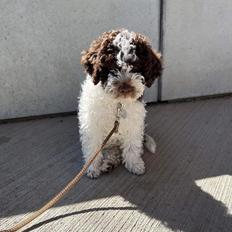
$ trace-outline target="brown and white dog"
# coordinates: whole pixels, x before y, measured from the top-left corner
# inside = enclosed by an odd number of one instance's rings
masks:
[[[118,104],[120,103],[123,107],[121,120],[118,133],[113,135],[106,148],[95,160],[88,170],[87,175],[90,177],[95,178],[99,176],[101,172],[105,172],[117,165],[122,161],[127,169],[131,172],[139,175],[144,173],[145,169],[144,162],[141,157],[143,150],[143,142],[145,137],[145,144],[151,152],[155,152],[155,143],[153,139],[147,135],[144,135],[144,128],[146,111],[144,102],[141,100],[145,87],[150,87],[156,78],[161,75],[162,67],[160,56],[157,52],[153,50],[149,41],[146,37],[140,34],[121,29],[103,33],[100,37],[92,42],[89,49],[82,53],[81,63],[84,67],[87,73],[87,77],[82,86],[82,90],[79,102],[79,111],[78,115],[82,150],[86,162],[99,146],[114,124]]]

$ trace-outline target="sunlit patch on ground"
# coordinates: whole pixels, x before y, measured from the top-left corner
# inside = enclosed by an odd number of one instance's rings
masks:
[[[222,176],[211,177],[203,179],[197,180],[195,182],[197,186],[201,188],[201,190],[207,193],[212,196],[215,200],[222,202],[227,208],[228,210],[228,214],[232,214],[232,190],[231,186],[232,180],[232,176],[228,175],[220,175]]]

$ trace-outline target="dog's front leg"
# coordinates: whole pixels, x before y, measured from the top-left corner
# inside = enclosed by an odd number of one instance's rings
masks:
[[[82,143],[82,147],[84,155],[85,162],[88,162],[91,157],[93,156],[96,151],[100,146],[102,142],[102,141],[99,140],[89,139],[89,137],[85,139],[83,139]],[[96,178],[100,175],[101,171],[101,167],[100,169],[102,163],[103,157],[102,153],[100,152],[92,163],[89,167],[87,171],[87,176],[91,178]],[[82,139],[84,137],[83,135]]]
[[[124,142],[122,155],[123,159],[123,163],[124,163],[126,168],[131,172],[135,174],[140,175],[144,173],[145,171],[145,166],[144,162],[141,157],[143,150],[142,141],[142,137],[143,136],[139,135],[136,137],[132,136],[134,137],[132,139],[128,139],[127,142]]]
[[[87,171],[87,176],[93,179],[98,177],[101,173],[101,169],[100,168],[102,161],[102,153],[99,153],[95,160],[93,162],[90,166]]]

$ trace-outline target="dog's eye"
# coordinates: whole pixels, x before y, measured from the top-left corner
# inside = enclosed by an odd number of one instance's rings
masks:
[[[124,54],[121,50],[120,54],[120,58],[122,61]]]
[[[142,84],[145,84],[145,78],[143,77],[141,77],[141,80]]]

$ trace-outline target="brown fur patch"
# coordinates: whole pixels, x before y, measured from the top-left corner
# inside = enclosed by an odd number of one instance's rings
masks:
[[[150,88],[156,78],[161,75],[162,71],[162,65],[161,56],[159,53],[152,49],[148,38],[136,32],[136,36],[134,40],[134,44],[136,45],[136,56],[139,58],[134,62],[132,63],[133,67],[132,71],[141,73],[143,75],[145,79],[145,85]]]
[[[82,52],[81,63],[84,67],[87,73],[88,73],[92,76],[94,84],[96,84],[100,81],[102,81],[102,83],[105,83],[108,77],[108,73],[112,70],[120,69],[119,68],[117,64],[116,57],[118,51],[116,47],[114,46],[113,46],[112,42],[120,31],[118,30],[113,30],[108,32],[104,32],[100,37],[92,42],[89,49],[85,51]]]

